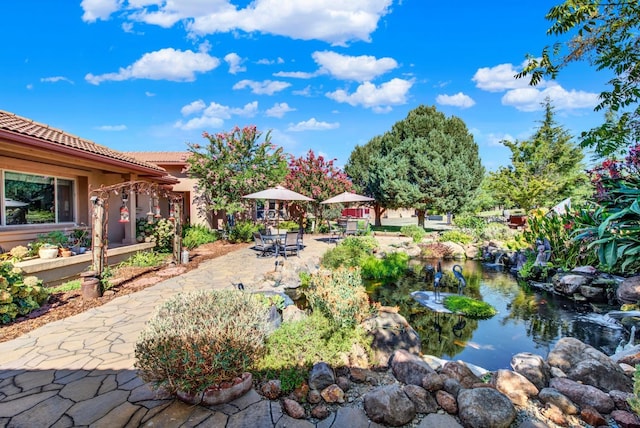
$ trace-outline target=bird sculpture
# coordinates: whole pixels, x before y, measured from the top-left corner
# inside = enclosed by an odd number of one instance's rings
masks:
[[[440,262],[438,262],[436,272],[434,276],[434,301],[437,303],[441,303],[440,292],[440,283],[443,275]]]
[[[466,281],[463,275],[463,268],[459,265],[454,265],[452,269],[455,277],[458,281],[458,295],[462,295],[463,290],[466,286]]]

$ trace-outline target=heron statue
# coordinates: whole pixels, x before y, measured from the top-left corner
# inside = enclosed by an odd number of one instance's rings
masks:
[[[459,265],[454,265],[452,269],[455,277],[458,281],[458,294],[462,296],[463,290],[466,286],[466,281],[463,275],[463,268]]]
[[[434,302],[439,303],[443,302],[440,296],[440,282],[443,276],[442,270],[440,261],[438,262],[436,271],[434,277]]]

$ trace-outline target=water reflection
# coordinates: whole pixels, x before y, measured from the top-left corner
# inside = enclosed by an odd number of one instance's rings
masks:
[[[462,264],[467,285],[464,294],[481,299],[495,307],[499,314],[489,320],[475,320],[449,314],[436,314],[418,303],[410,295],[412,291],[422,290],[433,292],[433,283],[424,268],[426,262],[413,260],[411,268],[411,273],[393,284],[371,283],[367,285],[372,300],[388,306],[397,306],[400,312],[421,337],[423,353],[449,359],[460,359],[492,370],[509,367],[511,357],[518,352],[532,352],[545,357],[558,339],[567,336],[575,337],[610,355],[626,334],[618,325],[604,322],[602,316],[588,313],[590,308],[552,294],[528,289],[519,285],[511,274],[494,269],[483,269],[482,263],[468,262]],[[445,274],[441,283],[445,287],[440,291],[456,293],[458,284],[451,271],[453,263],[442,263],[442,269]]]

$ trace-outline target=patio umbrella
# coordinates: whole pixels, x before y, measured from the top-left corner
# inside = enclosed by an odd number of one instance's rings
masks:
[[[278,185],[274,187],[257,192],[242,196],[244,199],[259,199],[279,201],[315,201],[313,199],[301,194]],[[279,220],[279,215],[276,218],[276,228],[278,228]],[[265,223],[266,221],[266,212],[265,214]]]
[[[319,203],[323,204],[342,203],[365,202],[370,202],[376,199],[365,196],[349,192],[344,192],[340,194],[323,201]]]

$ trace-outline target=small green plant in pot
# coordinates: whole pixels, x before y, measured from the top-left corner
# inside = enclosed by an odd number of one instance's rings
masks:
[[[161,306],[147,323],[136,343],[135,352],[136,364],[142,379],[175,394],[184,401],[195,404],[203,402],[209,405],[224,402],[207,400],[221,391],[237,391],[236,385],[251,386],[251,375],[247,375],[247,369],[263,354],[267,332],[269,327],[267,322],[269,309],[251,294],[233,290],[215,291],[210,290],[179,294]],[[238,398],[232,394],[229,399]]]

